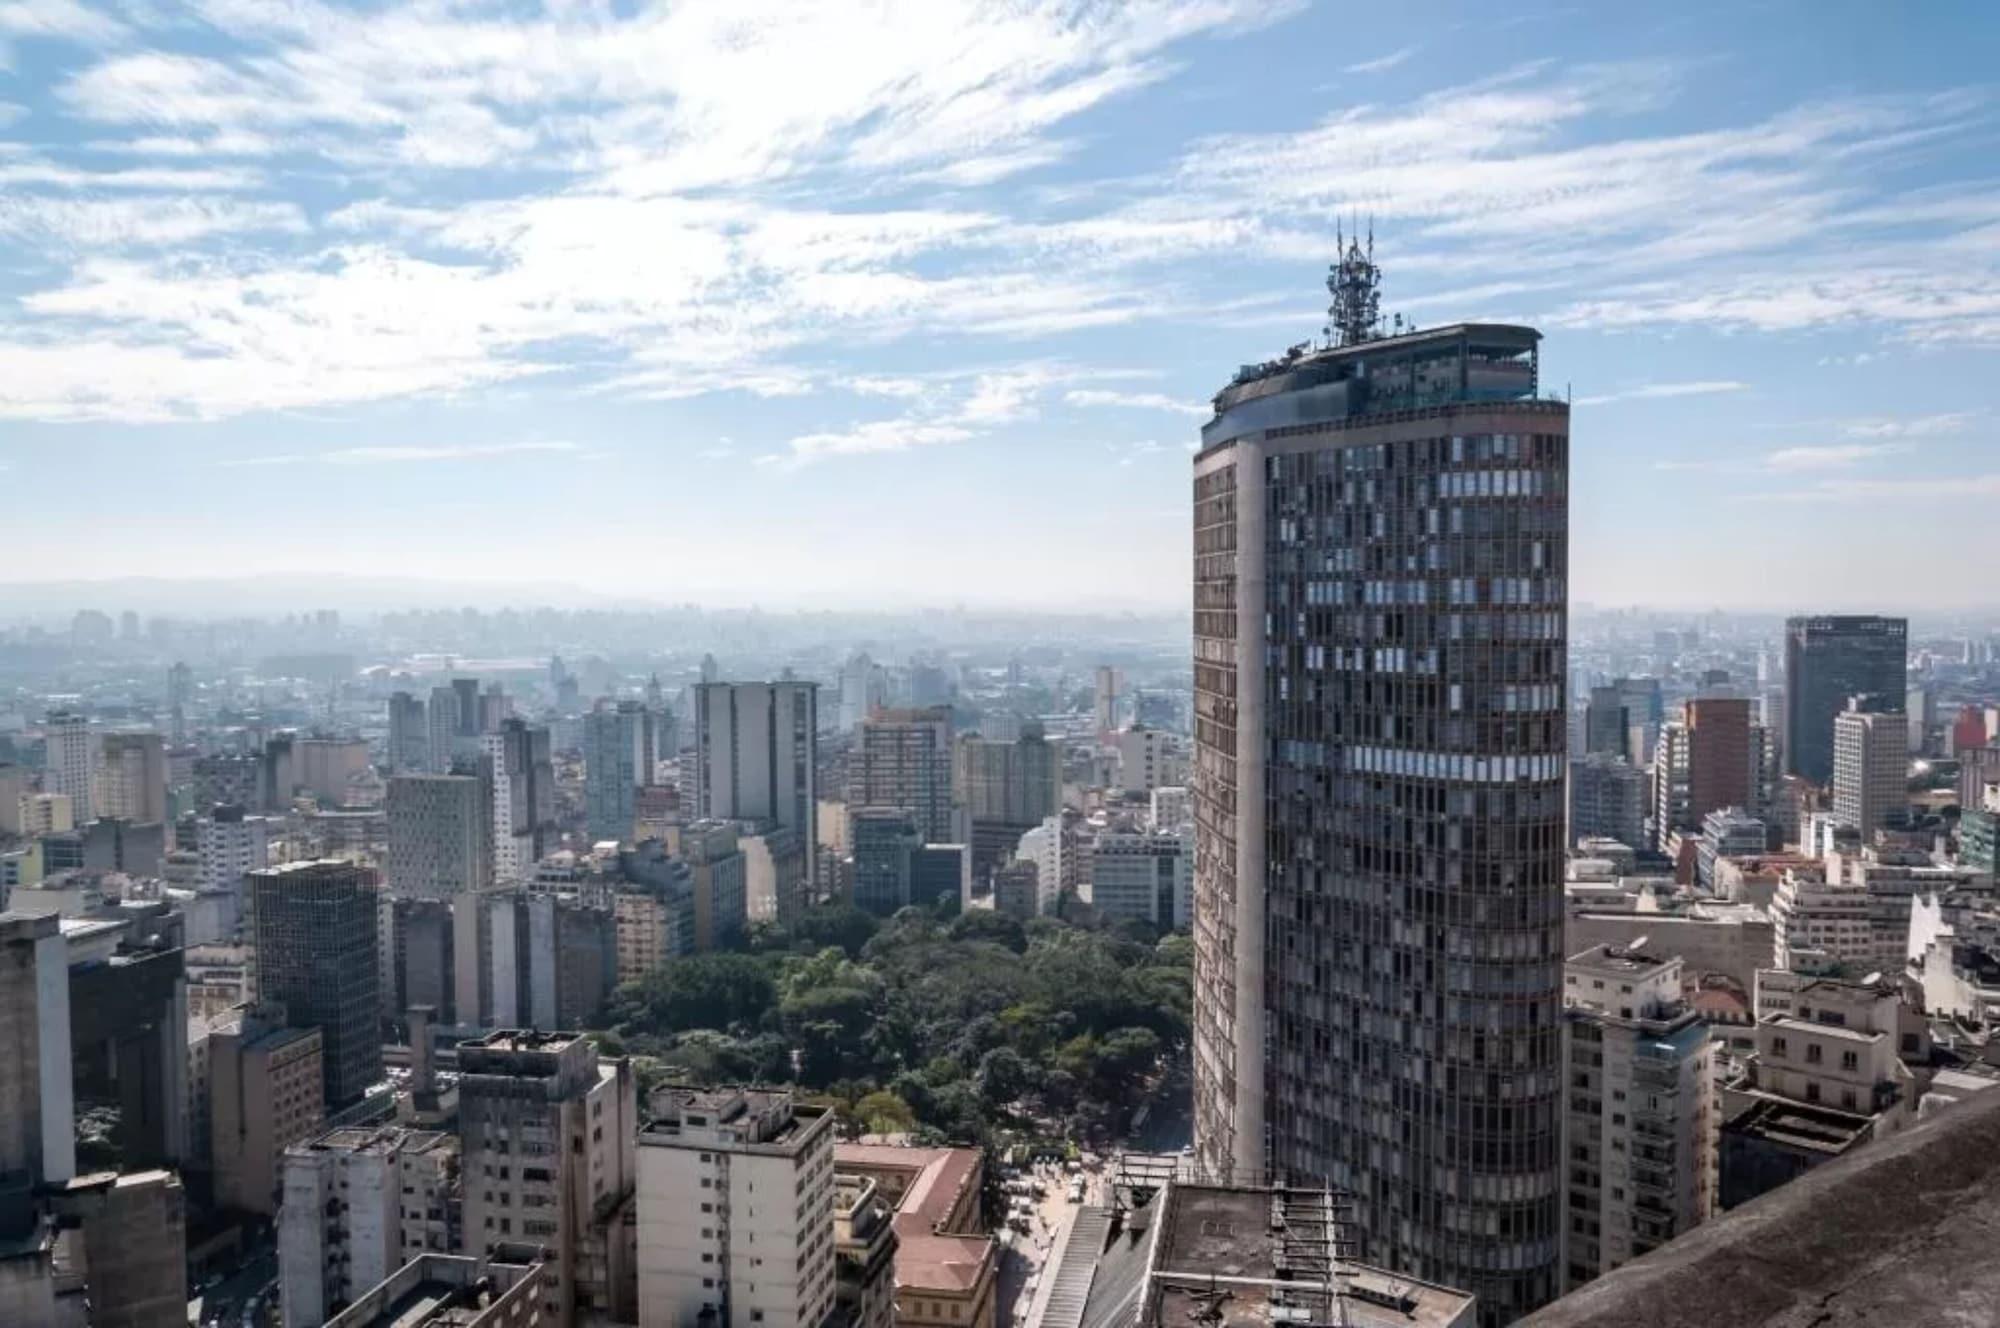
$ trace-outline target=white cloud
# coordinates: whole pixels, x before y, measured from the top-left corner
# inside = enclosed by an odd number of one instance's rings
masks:
[[[474,459],[530,454],[582,454],[582,448],[575,442],[523,442],[413,445],[378,445],[350,447],[309,454],[289,453],[234,459],[220,464],[231,467],[261,467],[315,462],[340,465],[394,464]]]
[[[1985,503],[2000,495],[2000,473],[1953,476],[1868,479],[1850,478],[1823,480],[1809,487],[1760,495],[1745,495],[1746,500],[1812,503],[1920,501],[1926,503],[1975,500]]]
[[[1841,430],[1851,436],[1869,438],[1919,438],[1960,433],[1977,416],[1975,412],[1953,412],[1911,417],[1878,417],[1848,421]]]
[[[8,0],[0,5],[0,36],[56,38],[88,43],[100,43],[115,39],[126,32],[125,25],[109,15],[73,0]]]
[[[1850,467],[1860,462],[1906,451],[1908,447],[1898,444],[1837,444],[1839,445],[1789,447],[1772,452],[1763,459],[1766,468],[1776,471],[1822,470]]]
[[[1403,64],[1420,49],[1416,46],[1406,46],[1382,56],[1344,66],[1342,72],[1351,75],[1366,75],[1390,71]]]
[[[821,432],[797,436],[789,440],[787,453],[775,454],[760,458],[761,462],[792,468],[830,457],[883,453],[964,441],[974,436],[971,429],[955,424],[902,419],[865,422],[841,431]]]
[[[386,464],[486,458],[526,454],[564,454],[581,452],[579,445],[572,442],[531,442],[441,445],[367,446],[339,449],[321,454],[321,460],[337,464]]]
[[[59,199],[29,195],[0,196],[0,236],[28,240],[40,246],[87,251],[178,245],[219,235],[239,235],[255,232],[302,233],[308,228],[301,210],[291,203],[169,197]]]
[[[1633,400],[1644,400],[1730,393],[1747,390],[1748,384],[1732,380],[1704,380],[1698,381],[1647,384],[1634,388],[1601,395],[1578,397],[1573,404],[1594,405]]]
[[[1194,418],[1205,418],[1213,412],[1208,405],[1184,402],[1162,393],[1144,392],[1130,392],[1096,389],[1079,389],[1067,392],[1064,399],[1068,404],[1087,407],[1109,406],[1170,411]]]

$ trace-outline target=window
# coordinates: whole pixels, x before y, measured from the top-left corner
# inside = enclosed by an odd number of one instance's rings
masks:
[[[1787,1040],[1783,1037],[1777,1037],[1772,1040],[1771,1053],[1775,1058],[1784,1058],[1788,1053]]]
[[[1841,1058],[1841,1068],[1845,1071],[1853,1072],[1858,1070],[1858,1053],[1851,1051],[1843,1051]]]
[[[1805,1058],[1807,1063],[1815,1065],[1822,1063],[1823,1058],[1821,1045],[1815,1043],[1809,1043],[1806,1048],[1806,1054]]]

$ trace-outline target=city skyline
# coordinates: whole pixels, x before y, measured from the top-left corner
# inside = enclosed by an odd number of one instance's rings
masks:
[[[1243,3],[913,13],[818,23],[778,5],[531,18],[514,11],[207,6],[179,18],[42,0],[0,11],[0,468],[11,488],[50,494],[77,467],[120,476],[91,499],[121,539],[74,542],[64,504],[23,504],[18,528],[65,557],[10,569],[6,580],[267,573],[565,585],[635,601],[796,604],[1026,603],[1083,568],[1101,598],[1147,612],[1185,609],[1187,450],[1231,364],[1315,335],[1336,220],[1373,217],[1388,312],[1529,322],[1545,330],[1545,386],[1574,400],[1574,598],[1599,603],[1808,611],[1937,609],[1987,601],[1969,560],[1937,559],[1920,530],[1972,521],[2000,487],[1980,363],[2000,334],[1992,228],[2000,203],[1981,170],[1995,115],[1976,55],[1994,18],[1968,4],[1921,28],[1789,5],[1677,15],[1635,32],[1611,16],[1531,9],[1487,22]],[[339,516],[322,540],[297,540],[299,499]],[[896,521],[858,520],[894,486]],[[532,511],[536,540],[506,534]]]

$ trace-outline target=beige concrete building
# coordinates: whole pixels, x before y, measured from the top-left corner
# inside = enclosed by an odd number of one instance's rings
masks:
[[[317,1133],[324,1118],[322,1036],[319,1030],[285,1027],[274,1013],[246,1005],[217,1020],[208,1039],[210,1150],[217,1205],[269,1217],[277,1214],[284,1149]]]
[[[1904,824],[1908,817],[1909,723],[1907,715],[1849,710],[1837,716],[1834,723],[1834,763],[1832,785],[1832,807],[1836,823],[1858,830],[1865,845],[1881,827]]]
[[[118,818],[145,824],[165,822],[167,777],[163,734],[152,732],[115,732],[102,735],[99,758],[94,774],[96,783],[95,810],[99,817]]]
[[[638,1261],[640,1328],[706,1328],[707,1324],[759,1325],[763,1328],[818,1328],[835,1305],[833,1116],[826,1108],[797,1106],[788,1092],[722,1089],[668,1091],[654,1105],[658,1113],[639,1136]]]
[[[1567,1173],[1563,1228],[1565,1287],[1571,1290],[1671,1240],[1714,1215],[1718,1192],[1715,1051],[1706,1022],[1683,998],[1681,959],[1599,945],[1570,958],[1565,967],[1565,1057],[1568,1086],[1563,1145]]]
[[[1742,1077],[1725,1087],[1725,1114],[1734,1117],[1754,1096],[1773,1097],[1875,1118],[1873,1137],[1883,1137],[1915,1123],[1922,1086],[1917,1069],[1929,1061],[1930,1036],[1927,1018],[1905,998],[1900,983],[1891,979],[1855,980],[1767,969],[1758,974],[1756,994],[1756,1050]]]
[[[21,835],[31,838],[72,830],[75,826],[74,808],[71,795],[55,792],[42,792],[22,795],[17,802]]]
[[[635,1321],[630,1215],[635,1175],[634,1139],[638,1132],[636,1082],[629,1060],[599,1058],[594,1045],[578,1033],[504,1030],[458,1046],[460,1134],[462,1145],[463,1251],[487,1257],[518,1241],[541,1246],[548,1252],[541,1297],[544,1309],[561,1326]]]

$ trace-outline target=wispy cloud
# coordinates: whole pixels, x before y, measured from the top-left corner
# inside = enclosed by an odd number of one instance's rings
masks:
[[[524,441],[517,442],[428,445],[393,445],[359,446],[314,453],[277,454],[235,459],[220,464],[233,467],[253,467],[315,463],[342,465],[394,464],[462,460],[533,454],[579,454],[584,451],[578,443],[563,441]]]
[[[1573,403],[1579,405],[1598,405],[1624,401],[1661,399],[1737,392],[1747,390],[1749,384],[1732,380],[1704,380],[1700,381],[1654,383],[1612,393],[1579,397]]]
[[[1341,72],[1352,75],[1366,75],[1386,72],[1402,65],[1421,49],[1413,45],[1401,48],[1382,56],[1344,66]]]
[[[1922,438],[1960,433],[1979,416],[1974,412],[1951,412],[1909,417],[1878,417],[1848,421],[1842,425],[1842,431],[1850,436],[1868,438]]]
[[[1957,476],[1826,479],[1806,487],[1756,496],[1751,500],[1812,503],[1920,501],[1930,503],[1955,500],[1988,502],[2000,493],[2000,472]]]
[[[1182,401],[1162,393],[1146,392],[1127,392],[1097,389],[1079,389],[1066,392],[1064,399],[1070,405],[1089,407],[1122,407],[1168,411],[1194,417],[1205,417],[1212,413],[1210,406]]]
[[[126,25],[102,11],[86,6],[78,0],[8,0],[0,5],[0,37],[53,38],[90,43],[110,41],[128,32]]]
[[[1901,442],[1885,443],[1850,443],[1792,446],[1746,455],[1698,458],[1661,459],[1652,463],[1655,470],[1665,472],[1717,472],[1747,474],[1781,474],[1848,469],[1870,461],[1911,451],[1912,444]]]
[[[865,422],[845,430],[799,435],[788,441],[788,452],[768,455],[759,459],[761,464],[793,468],[832,457],[906,451],[915,448],[962,442],[974,436],[973,430],[956,424],[901,419]]]
[[[1838,444],[1823,446],[1796,446],[1774,451],[1764,458],[1765,468],[1776,471],[1802,471],[1846,468],[1863,461],[1908,451],[1904,444]]]

